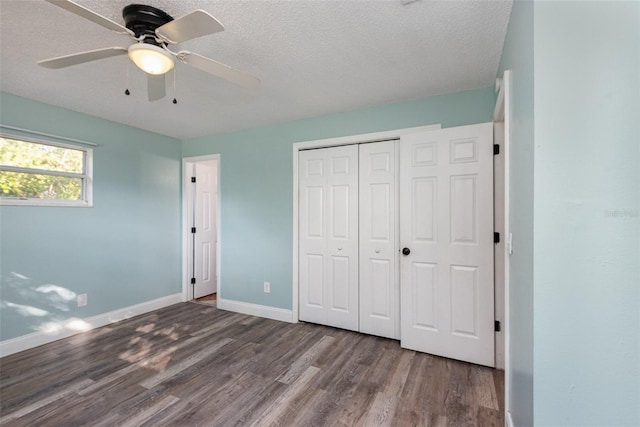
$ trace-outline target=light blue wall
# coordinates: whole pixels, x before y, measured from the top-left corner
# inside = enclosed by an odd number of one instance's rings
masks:
[[[492,87],[483,89],[427,98],[366,109],[301,120],[219,135],[184,141],[182,155],[186,157],[217,153],[221,154],[221,266],[222,298],[286,309],[292,306],[292,224],[293,219],[292,144],[303,141],[441,123],[443,127],[447,127],[491,121],[495,98]],[[271,294],[264,294],[263,281],[271,281]]]
[[[56,323],[72,318],[84,318],[180,292],[181,245],[180,234],[180,141],[167,137],[7,94],[0,94],[0,120],[3,124],[96,142],[101,145],[94,149],[94,208],[0,206],[0,243],[1,341],[37,331],[51,322]],[[79,309],[74,299],[69,301],[64,298],[71,293],[88,293],[88,306]],[[49,285],[60,287],[61,292],[56,294]]]
[[[511,367],[510,411],[515,426],[531,426],[533,422],[533,295],[534,277],[533,240],[534,222],[533,210],[534,194],[534,83],[533,72],[534,63],[533,2],[516,0],[514,4],[501,60],[500,75],[507,69],[511,69],[513,107],[512,111],[510,158],[510,226],[513,237],[514,251],[510,258],[510,346],[509,351]]]
[[[534,411],[537,426],[640,426],[640,27],[640,2],[540,2],[535,4],[535,215]]]
[[[511,220],[514,248],[511,260],[511,396],[511,410],[515,426],[605,426],[640,425],[640,34],[640,2],[543,2],[515,1],[500,70],[511,69],[514,99],[511,156]]]

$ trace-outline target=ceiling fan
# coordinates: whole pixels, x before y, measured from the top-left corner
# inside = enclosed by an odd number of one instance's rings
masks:
[[[209,58],[184,50],[175,52],[169,49],[170,45],[181,43],[198,37],[223,31],[224,27],[218,20],[203,10],[197,10],[179,18],[175,19],[162,10],[147,5],[131,4],[123,8],[124,26],[70,0],[45,0],[48,2],[113,31],[130,36],[136,42],[127,47],[112,47],[94,50],[38,61],[39,66],[56,69],[126,54],[143,71],[147,73],[149,102],[165,97],[165,74],[174,68],[175,60],[244,87],[253,88],[260,86],[260,79]]]

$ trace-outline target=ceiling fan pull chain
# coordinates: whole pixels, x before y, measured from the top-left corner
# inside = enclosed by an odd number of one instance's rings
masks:
[[[126,88],[124,93],[128,96],[130,95],[130,92],[128,88],[129,84],[129,61],[127,58],[126,65],[126,82],[125,86]]]
[[[176,93],[176,70],[174,66],[173,72],[174,76],[173,82],[174,98],[172,102],[173,104],[177,104]]]

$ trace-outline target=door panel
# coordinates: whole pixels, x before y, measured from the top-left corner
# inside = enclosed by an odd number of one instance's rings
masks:
[[[450,217],[451,225],[451,242],[458,243],[477,243],[476,237],[477,233],[476,227],[478,214],[477,211],[476,198],[477,192],[475,175],[469,176],[452,176],[450,187],[451,213]]]
[[[396,178],[396,143],[391,141],[360,145],[359,183],[360,223],[360,332],[392,338],[399,338],[399,292],[397,272],[397,255]]]
[[[412,181],[412,204],[409,208],[413,211],[412,217],[413,235],[414,239],[425,241],[434,241],[436,235],[437,225],[436,221],[437,203],[435,197],[437,193],[437,178],[419,178]]]
[[[331,219],[331,237],[334,239],[349,239],[350,224],[349,201],[350,197],[348,185],[336,185],[331,188],[331,202],[329,208],[332,216]]]
[[[194,257],[195,263],[194,276],[196,280],[194,299],[217,292],[216,264],[216,242],[217,238],[216,219],[217,211],[216,207],[217,195],[217,166],[215,161],[203,161],[194,164],[194,172],[196,179],[195,190],[194,225],[196,229],[194,250]]]
[[[493,168],[492,125],[488,123],[414,134],[403,136],[400,143],[400,220],[401,246],[410,249],[410,254],[401,257],[401,343],[402,347],[494,367],[493,294]]]
[[[307,257],[308,266],[307,271],[308,295],[306,299],[306,303],[311,306],[321,308],[323,307],[324,294],[323,290],[324,272],[323,254],[308,254]]]
[[[343,146],[324,149],[329,167],[326,173],[327,179],[326,183],[330,196],[330,201],[326,208],[326,216],[329,220],[330,233],[327,240],[327,256],[332,260],[326,264],[325,277],[330,281],[325,284],[327,291],[327,320],[325,324],[351,330],[358,330],[358,282],[359,278],[358,267],[358,150],[357,146]]]
[[[358,158],[356,146],[339,147],[299,152],[299,219],[299,258],[300,320],[307,321],[354,330],[358,330],[358,266],[357,260],[358,248],[358,209],[357,198]]]
[[[349,273],[350,269],[348,257],[338,256],[331,256],[330,268],[331,286],[331,293],[330,310],[341,312],[348,312],[350,306],[349,295]]]
[[[411,274],[413,286],[411,289],[412,310],[413,314],[411,327],[416,328],[425,328],[437,332],[439,315],[438,314],[438,282],[437,265],[428,263],[414,262],[410,265],[412,270]]]
[[[478,338],[478,321],[477,317],[479,312],[478,301],[478,267],[456,266],[451,266],[451,280],[452,334],[464,335]]]
[[[308,215],[307,218],[308,224],[307,237],[323,238],[324,218],[323,211],[324,187],[309,187],[306,189],[307,211]]]
[[[299,319],[317,323],[324,323],[326,318],[325,295],[325,277],[326,251],[325,196],[326,192],[325,161],[326,153],[318,150],[299,152],[300,177],[299,196],[299,247],[300,253],[299,260]]]
[[[371,295],[361,295],[361,298],[370,298],[371,316],[384,319],[390,319],[393,314],[393,311],[390,303],[392,302],[389,297],[389,284],[394,282],[391,276],[391,266],[388,260],[371,259],[369,264],[370,272],[372,278]]]

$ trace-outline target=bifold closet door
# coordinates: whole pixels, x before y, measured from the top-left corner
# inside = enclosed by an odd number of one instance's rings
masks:
[[[300,292],[299,319],[306,321],[358,331],[358,146],[339,147],[304,151],[299,152],[299,288]]]
[[[494,367],[493,165],[492,123],[486,123],[402,136],[400,143],[400,197],[401,267],[401,345],[406,348]]]
[[[396,162],[396,141],[387,141],[359,145],[359,241],[360,266],[359,295],[360,304],[359,311],[361,332],[395,339],[399,339],[399,293],[397,269],[398,254],[396,241],[397,237]]]

